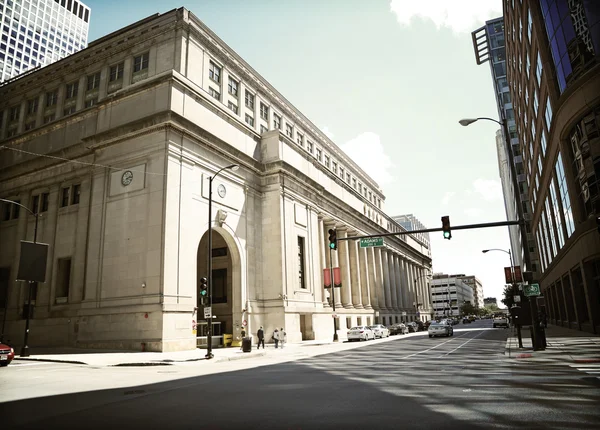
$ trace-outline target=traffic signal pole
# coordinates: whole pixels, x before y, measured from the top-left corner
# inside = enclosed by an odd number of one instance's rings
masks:
[[[333,342],[338,342],[337,325],[335,311],[336,313],[335,302],[335,289],[333,273],[333,253],[332,255],[333,250],[331,246],[329,247],[330,259],[330,274],[331,290],[332,306],[333,314],[332,316],[334,328],[333,335]]]

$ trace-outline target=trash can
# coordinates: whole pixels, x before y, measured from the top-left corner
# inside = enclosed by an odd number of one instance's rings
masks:
[[[252,347],[251,344],[251,337],[244,337],[242,340],[242,351],[245,352],[251,352]]]
[[[224,347],[228,347],[232,345],[233,339],[233,334],[223,334],[223,345]]]

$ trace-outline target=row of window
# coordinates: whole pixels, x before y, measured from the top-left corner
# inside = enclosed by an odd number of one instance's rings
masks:
[[[286,120],[284,125],[283,116],[273,111],[265,102],[259,101],[256,105],[256,96],[250,89],[244,89],[243,96],[244,105],[249,112],[244,112],[244,122],[255,130],[257,124],[255,120],[255,107],[258,107],[258,115],[263,122],[259,128],[261,134],[271,130],[282,130],[286,136],[295,142],[313,156],[335,175],[338,176],[373,204],[381,210],[381,199],[354,177],[327,154],[323,154],[323,150],[318,147],[299,130]],[[216,61],[209,60],[208,76],[210,81],[208,89],[209,95],[218,101],[223,102],[221,90],[223,83],[223,73],[222,66],[218,65]],[[238,102],[227,99],[227,106],[238,117],[241,113],[237,104],[241,102],[240,81],[232,76],[228,76],[227,93]]]
[[[61,208],[73,205],[77,205],[80,203],[81,185],[79,184],[75,184],[61,188],[60,201],[60,206]],[[35,214],[47,212],[49,207],[49,193],[46,192],[32,196],[30,209]],[[2,220],[7,221],[19,218],[20,212],[20,200],[11,200],[18,204],[2,202],[3,210]]]

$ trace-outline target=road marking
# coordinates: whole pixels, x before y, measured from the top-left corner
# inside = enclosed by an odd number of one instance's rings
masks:
[[[448,352],[445,354],[441,355],[438,357],[436,358],[441,358],[450,354],[456,351],[470,342],[478,337],[484,333],[482,332],[470,339],[453,350]]]
[[[433,347],[420,351],[417,352],[403,357],[399,357],[399,359],[403,359],[412,357],[419,354],[430,351],[439,347],[446,344],[447,343],[452,341],[455,340],[455,339],[450,339],[446,341],[441,343],[440,343]],[[465,335],[461,335],[463,336],[458,336],[456,339],[458,339]]]

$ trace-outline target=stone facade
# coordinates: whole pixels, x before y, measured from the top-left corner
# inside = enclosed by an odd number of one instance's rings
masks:
[[[207,275],[209,221],[212,225],[213,310],[216,340],[223,334],[239,335],[243,327],[253,336],[261,325],[269,335],[277,327],[285,327],[289,341],[331,338],[333,330],[329,289],[324,288],[323,269],[333,266],[341,268],[342,284],[336,294],[339,335],[343,340],[350,325],[397,322],[405,311],[409,320],[430,318],[431,306],[425,274],[431,267],[429,245],[407,234],[385,238],[385,247],[360,249],[356,240],[340,241],[330,260],[326,230],[336,227],[338,238],[406,231],[383,212],[385,198],[377,184],[266,81],[190,12],[183,8],[149,18],[104,37],[75,55],[0,87],[0,137],[3,149],[0,161],[0,197],[16,202],[38,214],[37,242],[50,244],[46,280],[35,287],[29,344],[165,351],[191,349],[203,341],[204,308],[198,293],[200,278]],[[27,299],[27,283],[16,280],[21,240],[32,240],[36,217],[5,202],[0,223],[0,281],[8,290],[6,335],[17,345],[24,330]],[[62,110],[66,102],[65,82],[79,81],[75,112]],[[209,186],[212,177],[212,219],[208,220]],[[45,103],[48,92],[58,91],[56,104]],[[38,99],[39,111],[28,112],[29,100]],[[23,113],[16,119],[9,113],[16,107]],[[422,302],[419,317],[412,303]],[[239,170],[224,168],[236,164]]]

